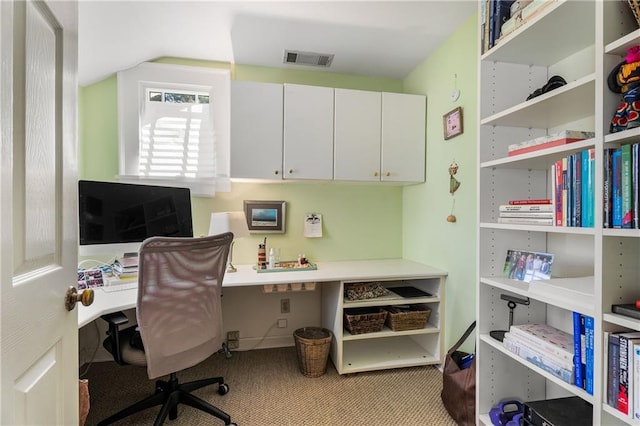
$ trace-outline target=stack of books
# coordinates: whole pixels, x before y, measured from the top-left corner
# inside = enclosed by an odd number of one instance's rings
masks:
[[[636,421],[640,420],[640,332],[604,332],[607,343],[605,355],[606,362],[605,369],[605,379],[607,386],[607,393],[606,398],[607,404],[616,409],[625,417]]]
[[[114,262],[112,269],[113,271],[113,275],[120,280],[133,280],[137,279],[138,273],[138,256],[124,256],[126,257],[117,258]]]
[[[549,225],[553,225],[554,221],[554,207],[550,199],[539,199],[535,200],[512,200],[507,204],[499,205],[499,212],[498,223],[509,224]]]
[[[604,192],[603,227],[608,228],[625,228],[640,229],[640,143],[636,143],[623,145],[619,148],[606,148],[604,155],[604,183],[603,188]]]
[[[575,383],[574,368],[574,337],[570,334],[545,324],[524,324],[522,325],[512,325],[504,337],[503,344],[509,351],[530,362],[563,381],[571,384]]]

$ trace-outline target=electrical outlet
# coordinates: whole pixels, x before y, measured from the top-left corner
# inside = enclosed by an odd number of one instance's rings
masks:
[[[228,331],[227,334],[227,340],[230,341],[234,340],[237,341],[239,340],[239,331]]]
[[[277,327],[280,328],[287,328],[287,319],[278,319],[277,323]]]
[[[286,298],[280,300],[281,304],[281,313],[290,313],[290,299]]]
[[[238,349],[239,347],[239,341],[237,340],[228,340],[227,343],[227,348],[231,350],[232,349]]]

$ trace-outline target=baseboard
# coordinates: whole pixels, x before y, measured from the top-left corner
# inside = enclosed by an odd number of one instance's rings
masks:
[[[258,349],[264,349],[286,347],[290,347],[295,345],[294,341],[293,336],[275,336],[271,337],[249,338],[240,339],[239,343],[239,347],[236,349],[232,349],[232,351],[244,351]]]

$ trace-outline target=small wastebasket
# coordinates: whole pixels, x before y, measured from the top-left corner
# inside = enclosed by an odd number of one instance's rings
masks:
[[[305,327],[295,330],[294,335],[299,368],[302,374],[308,377],[318,377],[325,374],[332,337],[331,331],[327,329],[318,327]]]

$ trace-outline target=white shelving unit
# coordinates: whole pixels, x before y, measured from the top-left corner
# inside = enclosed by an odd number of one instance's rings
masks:
[[[441,321],[444,316],[444,289],[445,275],[429,276],[400,277],[384,280],[356,281],[340,281],[322,284],[323,311],[323,326],[331,330],[335,338],[332,344],[330,356],[339,374],[355,373],[365,371],[437,364],[443,363],[443,337]],[[356,308],[392,306],[395,305],[426,305],[432,310],[425,327],[417,330],[393,331],[385,325],[381,331],[361,334],[352,334],[344,327],[344,309]],[[345,285],[354,282],[377,282],[390,289],[400,286],[412,286],[430,294],[432,296],[404,298],[396,295],[360,301],[350,301],[344,297]]]
[[[636,142],[640,137],[640,128],[609,135],[609,124],[621,96],[609,91],[606,80],[611,69],[622,60],[629,46],[640,44],[640,31],[626,2],[608,1],[556,1],[534,18],[500,41],[495,47],[479,56],[478,176],[477,379],[476,407],[479,424],[492,425],[487,412],[504,398],[517,398],[523,401],[577,396],[593,404],[593,425],[622,425],[634,423],[606,404],[607,389],[603,338],[606,331],[640,330],[640,322],[611,313],[611,303],[629,303],[640,298],[640,230],[603,228],[603,152],[606,147]],[[514,323],[546,323],[572,334],[572,313],[576,311],[595,318],[594,391],[592,396],[577,386],[566,383],[506,350],[500,342],[490,337],[490,331],[507,329],[509,311],[501,293],[530,298],[530,306],[517,305],[514,312]],[[511,225],[497,224],[498,206],[512,199],[551,198],[551,165],[566,155],[595,147],[595,226],[591,228]],[[551,282],[530,284],[502,278],[507,249],[554,253]],[[507,153],[508,145],[564,130],[579,130],[596,132],[593,139],[509,157]],[[568,84],[526,102],[528,95],[545,84],[555,74],[564,77]]]

